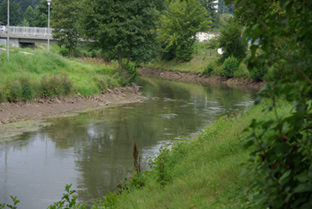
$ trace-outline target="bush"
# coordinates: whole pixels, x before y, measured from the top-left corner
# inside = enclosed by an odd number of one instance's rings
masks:
[[[40,88],[41,96],[44,97],[50,97],[54,95],[67,95],[71,93],[73,89],[73,87],[72,82],[68,79],[66,74],[65,73],[61,73],[59,77],[56,75],[54,75],[48,79],[47,79],[46,75],[42,76],[40,83]]]
[[[236,58],[234,57],[230,57],[224,60],[226,61],[223,63],[221,73],[223,76],[232,77],[234,76],[234,72],[238,69],[238,62]]]
[[[269,69],[265,66],[261,67],[263,68],[255,68],[251,73],[251,77],[256,80],[259,81],[260,81],[264,80],[264,76],[267,74],[268,70]]]
[[[13,82],[8,84],[7,85],[8,94],[7,99],[10,102],[17,102],[21,100],[22,98],[22,88],[21,84],[19,80],[17,80]]]
[[[135,64],[136,63],[130,62],[129,62],[127,70],[126,68],[126,62],[123,62],[122,65],[123,69],[125,69],[126,71],[126,81],[122,81],[122,84],[125,85],[129,84],[135,81],[138,75],[138,70]]]
[[[68,57],[69,55],[69,49],[67,48],[63,45],[60,47],[59,53],[63,56],[64,56]]]
[[[212,75],[214,71],[213,65],[210,63],[210,65],[209,63],[207,67],[206,67],[202,73],[202,75]]]
[[[27,78],[21,78],[20,83],[21,83],[22,93],[22,99],[23,101],[27,101],[32,99],[34,94],[33,86],[32,85]]]
[[[226,26],[221,32],[219,39],[219,47],[223,49],[223,53],[219,61],[220,63],[224,62],[227,57],[233,56],[239,59],[242,58],[246,51],[247,47],[247,40],[245,40],[242,36],[243,27],[236,21],[234,19],[230,19],[227,24]]]

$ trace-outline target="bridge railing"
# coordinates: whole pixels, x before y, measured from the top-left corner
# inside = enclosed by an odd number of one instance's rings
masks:
[[[52,31],[54,30],[53,28],[49,28],[35,27],[29,27],[13,26],[9,26],[10,34],[15,35],[33,36],[41,36],[45,37],[52,36]]]

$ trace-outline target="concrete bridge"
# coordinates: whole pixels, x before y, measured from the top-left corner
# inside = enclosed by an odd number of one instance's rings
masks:
[[[37,44],[43,44],[47,43],[48,37],[50,38],[50,43],[57,43],[57,40],[54,40],[52,36],[52,31],[54,30],[53,28],[47,29],[49,28],[31,27],[10,26],[9,28],[10,44],[11,46],[20,47],[33,47]],[[8,32],[7,34],[7,32],[0,31],[0,46],[2,45],[6,45]]]

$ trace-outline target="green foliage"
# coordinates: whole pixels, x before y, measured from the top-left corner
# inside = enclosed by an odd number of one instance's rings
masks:
[[[260,81],[264,80],[264,78],[268,71],[268,68],[266,66],[262,66],[264,67],[254,69],[251,73],[251,77],[254,79],[258,81]]]
[[[34,95],[34,91],[33,86],[29,80],[28,78],[21,78],[20,83],[21,83],[22,93],[22,99],[23,101],[27,101],[33,99]]]
[[[59,55],[52,52],[46,54],[46,50],[38,50],[12,48],[12,51],[10,55],[10,62],[6,61],[5,53],[0,53],[0,77],[1,101],[9,101],[13,102],[22,101],[26,101],[34,98],[43,97],[49,97],[57,95],[66,95],[74,93],[78,93],[84,96],[88,96],[99,93],[104,89],[117,87],[121,85],[120,75],[117,74],[116,64],[112,63],[112,65],[108,66],[100,59],[87,59],[83,60],[79,59],[67,59]],[[51,51],[58,51],[60,47],[51,45]],[[133,64],[131,64],[131,68],[134,72],[130,71],[134,77],[136,70],[132,68]],[[23,54],[22,51],[28,52],[30,54]]]
[[[48,27],[48,5],[46,1],[41,1],[40,5],[36,6],[34,10],[34,17],[33,26],[38,27]],[[53,9],[53,1],[50,7],[50,11],[52,15]]]
[[[126,69],[128,81],[129,84],[133,83],[136,79],[138,75],[138,69],[136,65],[135,64],[135,63],[130,62],[128,65],[128,66],[127,70],[125,65],[123,68],[124,69]]]
[[[250,175],[252,184],[249,189],[251,206],[257,208],[311,208],[312,180],[312,129],[312,107],[311,103],[312,87],[312,61],[311,57],[312,39],[310,35],[312,28],[311,24],[305,22],[312,19],[312,6],[309,0],[277,1],[270,0],[263,2],[252,0],[248,1],[238,0],[236,4],[236,18],[247,26],[245,37],[252,38],[251,55],[248,59],[248,69],[260,69],[267,65],[270,70],[278,71],[279,75],[275,77],[275,81],[267,84],[262,90],[258,98],[258,103],[262,102],[263,98],[270,98],[271,104],[264,111],[275,113],[275,118],[270,120],[261,119],[253,120],[248,129],[249,136],[246,141],[246,147],[254,147],[253,151],[250,157],[250,162],[247,166],[251,169]],[[281,107],[276,102],[281,96],[294,105],[290,115],[279,114],[278,111]],[[255,45],[255,39],[259,42]]]
[[[51,17],[51,27],[54,27],[53,36],[54,38],[58,39],[58,44],[65,47],[69,51],[69,55],[72,57],[76,49],[80,36],[78,32],[79,26],[78,22],[81,9],[80,5],[80,1],[76,0],[54,0],[53,3],[54,8]]]
[[[90,40],[94,40],[90,44],[105,51],[115,51],[119,61],[119,73],[123,75],[122,62],[122,58],[127,56],[127,61],[131,59],[132,50],[143,47],[156,37],[156,22],[159,14],[158,10],[162,9],[163,0],[140,0],[128,1],[124,0],[120,1],[113,1],[107,0],[103,1],[97,0],[91,2],[88,0],[83,0],[83,7],[82,20],[81,24],[83,34]]]
[[[213,66],[211,63],[209,64],[208,65],[204,70],[202,73],[202,75],[212,75],[214,71]]]
[[[7,88],[8,92],[7,99],[9,102],[14,102],[21,101],[22,97],[22,88],[19,80],[17,80],[13,82],[8,84],[6,88]]]
[[[0,204],[0,209],[4,209],[7,205],[7,207],[13,209],[17,209],[17,206],[16,205],[20,202],[17,198],[17,196],[13,197],[14,196],[10,196],[11,200],[13,201],[13,205],[2,203],[4,204]]]
[[[222,66],[222,68],[221,75],[229,77],[233,77],[235,72],[238,68],[238,64],[239,64],[236,58],[234,57],[229,57],[227,58],[226,58]]]
[[[200,0],[201,3],[204,8],[206,8],[208,15],[208,16],[212,23],[211,25],[211,29],[216,32],[219,27],[220,21],[220,16],[218,12],[216,7],[218,3],[214,0]]]
[[[59,53],[63,56],[69,56],[70,55],[68,47],[67,49],[65,45],[61,45],[59,51]]]
[[[72,185],[73,184],[67,185],[66,185],[65,189],[66,193],[64,193],[61,201],[57,202],[56,202],[52,205],[49,206],[48,209],[85,209],[85,203],[78,203],[77,205],[77,198],[79,198],[75,195],[76,191],[77,190],[70,190],[70,189]]]
[[[242,37],[242,27],[238,22],[233,19],[230,19],[227,24],[226,26],[221,32],[219,39],[219,47],[223,49],[223,53],[221,59],[220,57],[220,62],[223,63],[225,59],[231,56],[233,56],[238,59],[240,59],[244,57],[245,52],[247,48],[247,41],[246,39]]]
[[[218,47],[218,43],[219,45],[218,41],[219,42],[217,38],[213,38],[215,39],[210,39],[207,44],[207,48],[210,49],[217,49]]]
[[[176,58],[188,61],[191,60],[193,52],[193,46],[196,40],[195,38],[196,32],[210,29],[211,25],[211,20],[208,15],[207,11],[201,4],[198,0],[190,0],[186,3],[187,2],[174,1],[170,3],[169,8],[162,16],[160,21],[160,25],[157,30],[159,33],[158,39],[161,43],[163,50],[163,58],[170,60]]]
[[[156,172],[157,179],[156,181],[162,186],[164,186],[172,181],[172,174],[170,174],[170,168],[168,162],[170,159],[170,151],[166,146],[160,148],[160,153],[157,157],[152,163],[151,166],[154,170],[154,172]]]
[[[68,79],[66,74],[65,73],[61,73],[59,76],[55,75],[54,75],[49,78],[48,79],[45,75],[43,76],[42,77],[40,83],[40,95],[43,97],[49,97],[57,95],[67,95],[71,93],[73,88],[72,82]]]
[[[24,17],[25,20],[28,21],[30,27],[34,26],[33,25],[34,17],[34,11],[32,7],[30,5],[26,10],[23,17]]]
[[[17,26],[21,21],[23,16],[23,12],[21,8],[19,3],[18,2],[10,1],[10,25]],[[1,4],[0,5],[0,18],[1,22],[3,22],[6,26],[7,24],[7,0],[3,0]]]

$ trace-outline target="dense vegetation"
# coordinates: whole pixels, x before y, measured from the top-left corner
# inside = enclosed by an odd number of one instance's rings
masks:
[[[229,76],[250,76],[258,80],[271,80],[260,92],[257,103],[261,105],[234,118],[223,117],[196,138],[179,142],[170,150],[164,148],[159,156],[152,164],[153,169],[148,175],[137,171],[131,180],[125,182],[121,189],[122,195],[111,193],[105,197],[105,201],[93,208],[117,207],[122,208],[149,208],[170,207],[175,208],[194,207],[205,208],[209,207],[230,208],[242,207],[263,208],[312,208],[312,139],[312,104],[311,100],[312,82],[311,58],[312,40],[310,35],[312,28],[312,5],[309,0],[261,0],[235,0],[235,17],[223,28],[219,39],[208,43],[194,45],[194,32],[189,25],[177,23],[192,21],[193,16],[188,14],[197,14],[195,20],[197,30],[215,26],[213,8],[210,4],[199,4],[200,1],[171,1],[167,4],[162,1],[121,1],[116,2],[95,0],[91,1],[82,1],[84,11],[79,18],[83,23],[82,33],[94,48],[98,49],[110,59],[118,59],[120,81],[125,70],[128,71],[129,60],[137,58],[141,52],[153,56],[146,47],[151,40],[162,56],[170,53],[169,59],[175,58],[172,69],[176,69],[179,63],[190,60],[182,66],[190,67],[189,63],[202,63],[203,59],[210,61],[194,70],[203,73]],[[14,62],[1,65],[1,78],[16,82],[3,82],[0,92],[4,92],[1,97],[10,101],[27,100],[32,93],[33,86],[40,86],[34,94],[48,96],[45,86],[56,83],[65,84],[62,95],[75,89],[66,78],[71,78],[72,82],[77,82],[77,91],[85,95],[96,93],[100,90],[97,82],[105,86],[101,72],[118,72],[112,68],[100,66],[98,70],[91,69],[80,63],[75,62],[75,68],[70,67],[71,60],[66,61],[56,54],[50,54],[54,64],[41,68],[40,61],[48,58],[46,54],[39,54],[32,59],[38,63],[32,67],[27,56],[17,52],[12,55]],[[225,53],[220,57],[214,56],[208,51],[221,46]],[[248,177],[239,177],[243,167],[241,163],[245,166]],[[79,75],[89,74],[90,80],[81,81]],[[157,26],[160,35],[159,42],[155,41]],[[175,33],[170,30],[173,25],[184,29],[177,28]],[[249,50],[246,51],[247,41],[251,39]],[[68,75],[60,74],[65,67]],[[245,195],[241,193],[243,187],[247,187]],[[122,58],[127,58],[127,62],[122,65]],[[76,69],[83,69],[80,74],[76,74]],[[44,7],[42,2],[37,11]],[[15,73],[8,75],[8,69]],[[23,71],[33,72],[31,76]],[[68,6],[75,1],[68,1]],[[62,44],[67,48],[72,45]],[[0,55],[3,61],[5,55]],[[54,73],[60,73],[55,78]],[[261,114],[262,108],[266,114]],[[198,55],[198,51],[205,52]],[[66,90],[69,85],[71,90]]]
[[[5,53],[0,54],[0,73],[1,77],[0,90],[0,101],[8,101],[10,102],[25,101],[40,97],[44,98],[61,95],[75,94],[79,94],[83,96],[89,96],[94,94],[98,94],[110,88],[128,84],[129,80],[124,80],[118,73],[116,64],[106,65],[99,59],[67,59],[55,52],[59,51],[57,46],[52,46],[52,52],[48,53],[43,49],[29,50],[15,48],[11,55],[10,62],[6,62],[6,57]],[[135,67],[133,73],[131,76],[136,76]],[[133,68],[132,62],[131,67]]]

